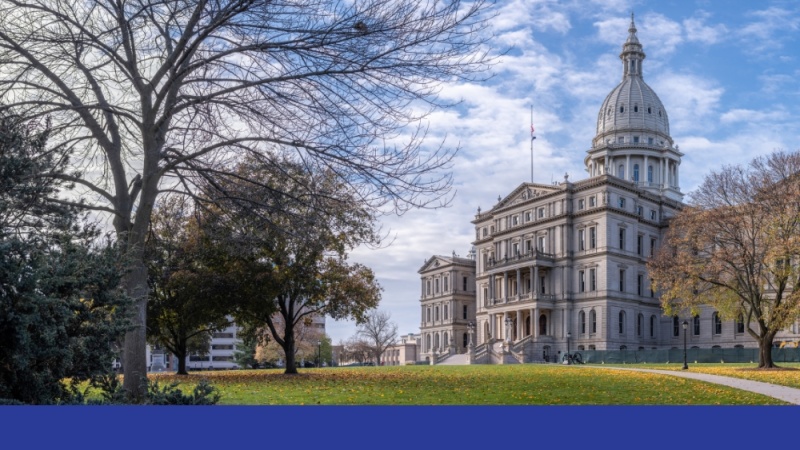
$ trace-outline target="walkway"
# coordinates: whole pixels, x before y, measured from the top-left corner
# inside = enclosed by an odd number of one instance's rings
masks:
[[[800,405],[800,389],[763,382],[722,376],[686,371],[660,370],[631,368],[611,367],[602,367],[606,369],[627,370],[654,373],[681,377],[723,385],[768,396],[796,405]]]

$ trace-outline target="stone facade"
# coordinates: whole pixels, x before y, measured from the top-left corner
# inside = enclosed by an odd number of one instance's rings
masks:
[[[421,324],[420,331],[422,343],[420,360],[431,360],[434,355],[465,353],[467,349],[468,324],[475,319],[475,260],[471,258],[462,258],[454,254],[450,256],[434,256],[426,260],[419,272],[421,279]]]

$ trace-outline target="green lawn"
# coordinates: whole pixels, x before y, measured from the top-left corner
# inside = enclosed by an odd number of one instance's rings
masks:
[[[305,369],[297,376],[284,376],[281,370],[249,370],[194,373],[185,378],[161,374],[152,376],[161,383],[178,379],[189,386],[203,377],[207,378],[222,392],[221,404],[240,405],[768,405],[785,404],[775,399],[725,387],[671,376],[604,369],[599,366],[529,365],[476,365],[472,366],[414,366]]]
[[[765,382],[797,388],[800,388],[800,363],[776,363],[780,368],[767,370],[758,370],[756,364],[738,363],[724,363],[720,364],[702,363],[695,363],[689,362],[689,372],[698,372]],[[674,370],[678,371],[682,370],[682,363],[678,364],[668,363],[670,364],[639,364],[613,365],[619,367],[631,367],[651,369],[668,370]]]

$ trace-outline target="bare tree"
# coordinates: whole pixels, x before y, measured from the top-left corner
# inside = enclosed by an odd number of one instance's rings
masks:
[[[386,349],[394,344],[397,338],[397,324],[391,321],[391,314],[387,312],[376,311],[372,311],[366,315],[364,322],[358,325],[357,335],[368,342],[370,350],[376,361],[376,365],[381,365],[381,358]]]
[[[760,344],[759,368],[774,368],[771,351],[775,335],[800,316],[800,269],[798,265],[800,254],[800,152],[791,153],[777,152],[769,156],[755,159],[748,167],[728,166],[707,176],[698,190],[692,194],[691,204],[682,210],[671,222],[666,240],[655,257],[647,266],[658,288],[663,290],[661,301],[667,315],[685,311],[696,313],[702,305],[714,306],[723,318],[740,320],[745,323],[747,332]]]
[[[340,361],[345,362],[354,362],[362,364],[370,360],[371,354],[372,354],[369,342],[357,336],[353,336],[346,341],[343,345],[340,357]]]
[[[459,1],[401,0],[92,0],[73,2],[58,0],[0,0],[0,103],[12,108],[25,119],[47,116],[52,122],[51,142],[73,149],[80,173],[56,175],[84,189],[73,203],[109,215],[130,262],[125,284],[128,294],[137,301],[136,327],[126,335],[124,350],[125,389],[135,397],[142,394],[140,379],[145,373],[146,269],[143,260],[143,245],[156,197],[166,189],[190,193],[197,182],[227,171],[243,154],[263,155],[289,148],[308,165],[327,169],[352,186],[366,205],[402,212],[409,208],[441,205],[449,200],[451,150],[423,148],[425,133],[422,120],[430,111],[446,105],[436,98],[441,81],[472,78],[486,70],[490,60],[482,50],[487,5],[481,0],[465,4]],[[407,127],[417,125],[417,131],[409,133]]]

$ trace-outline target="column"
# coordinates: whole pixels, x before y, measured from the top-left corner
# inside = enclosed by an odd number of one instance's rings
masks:
[[[507,271],[503,271],[503,276],[502,297],[504,299],[504,303],[508,301],[508,275]]]
[[[540,281],[539,276],[538,266],[534,266],[533,268],[534,274],[534,286],[536,295],[538,298],[539,292],[541,292],[541,288],[539,285]]]
[[[644,157],[644,164],[643,171],[644,177],[643,175],[643,180],[645,183],[644,185],[649,187],[648,173],[648,157],[646,154]]]
[[[507,341],[510,340],[510,335],[511,337],[510,331],[511,330],[506,327],[506,321],[509,317],[509,316],[508,312],[504,312],[503,315],[502,320],[501,327],[503,330],[502,337],[503,341]]]
[[[631,180],[632,178],[630,162],[630,155],[626,155],[626,167],[625,172],[626,180]]]
[[[533,335],[535,337],[540,336],[540,333],[538,327],[539,313],[539,309],[540,308],[536,307],[532,310],[534,311],[534,315],[532,319]]]
[[[530,322],[531,320],[530,336],[533,337],[536,335],[535,332],[535,321],[536,309],[534,308],[529,308]]]
[[[521,285],[522,287],[521,280],[521,273],[520,269],[518,269],[516,270],[517,284],[517,294],[518,296],[522,294],[522,290]]]
[[[522,311],[517,309],[516,313],[517,325],[517,337],[519,341],[523,336],[523,328]]]
[[[661,181],[663,188],[667,189],[668,185],[667,172],[668,161],[665,156],[663,159],[662,157],[661,172],[662,177]]]
[[[536,278],[534,274],[534,266],[530,266],[532,267],[529,267],[530,277],[529,287],[531,295],[531,299],[535,298],[535,295],[537,291],[536,288]]]
[[[679,163],[676,162],[674,165],[675,173],[675,185],[677,189],[680,185],[679,176]]]
[[[489,314],[489,332],[492,338],[496,338],[495,322],[494,318],[495,314]]]

